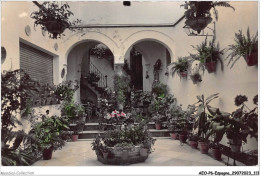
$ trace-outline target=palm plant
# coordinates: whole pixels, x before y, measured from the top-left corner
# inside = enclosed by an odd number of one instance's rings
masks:
[[[242,34],[242,30],[239,30],[238,33],[235,33],[235,40],[234,38],[235,44],[229,45],[229,46],[228,50],[232,52],[226,57],[229,58],[228,66],[230,63],[231,65],[231,69],[237,61],[242,57],[244,57],[247,62],[248,66],[251,66],[257,64],[257,59],[258,61],[257,54],[256,55],[255,59],[253,59],[251,64],[249,60],[246,59],[250,59],[248,57],[254,53],[257,53],[258,47],[258,32],[254,35],[252,36],[251,37],[249,27],[247,30],[247,35]]]
[[[171,69],[172,75],[173,76],[176,72],[180,77],[181,78],[183,72],[187,72],[189,66],[189,62],[188,58],[190,57],[179,57],[177,61],[170,64],[173,65]],[[187,74],[186,75],[187,77]]]

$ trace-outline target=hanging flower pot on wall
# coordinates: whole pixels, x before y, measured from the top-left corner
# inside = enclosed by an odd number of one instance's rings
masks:
[[[199,33],[202,32],[200,31],[204,29],[208,26],[207,25],[211,23],[212,19],[211,17],[199,17],[195,18],[191,18],[186,20],[185,23],[188,26]]]
[[[191,81],[192,79],[193,84],[196,84],[202,81],[201,76],[199,73],[194,73],[196,74],[190,75]]]
[[[208,73],[211,73],[216,71],[216,62],[214,61],[210,62],[206,62],[205,65],[206,70],[207,68]]]
[[[53,35],[53,38],[57,38],[58,35],[62,34],[65,30],[65,29],[69,27],[69,25],[66,21],[62,21],[53,19],[51,20],[49,20],[45,22],[45,26],[47,31]]]
[[[50,33],[49,37],[53,39],[56,39],[61,37],[66,28],[73,31],[76,29],[74,28],[69,28],[69,26],[74,25],[75,25],[81,22],[81,20],[77,19],[71,22],[69,19],[72,14],[73,16],[73,13],[69,10],[70,6],[69,7],[68,3],[63,3],[46,1],[41,4],[36,1],[32,2],[39,7],[39,11],[36,11],[32,12],[31,17],[35,20],[34,22],[35,26],[40,25],[42,29],[42,30],[46,30]]]
[[[252,53],[251,54],[244,57],[246,62],[248,66],[253,66],[258,64],[258,52],[257,51]]]

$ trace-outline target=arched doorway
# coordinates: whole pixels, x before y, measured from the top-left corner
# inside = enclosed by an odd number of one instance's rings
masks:
[[[137,42],[133,44],[128,49],[125,55],[125,63],[129,66],[131,78],[131,84],[136,90],[151,91],[154,81],[158,81],[165,84],[167,83],[168,75],[169,75],[168,71],[168,67],[171,62],[171,57],[169,51],[166,46],[155,40],[144,39]],[[156,67],[157,64],[157,67],[159,62],[159,68]]]
[[[76,80],[80,83],[80,87],[75,93],[74,100],[79,103],[84,104],[87,102],[90,102],[96,105],[98,99],[101,95],[103,90],[107,87],[111,86],[109,80],[113,77],[114,73],[113,67],[114,59],[113,53],[111,51],[106,45],[98,41],[94,40],[88,40],[78,44],[72,48],[68,54],[67,61],[67,75],[66,80]]]

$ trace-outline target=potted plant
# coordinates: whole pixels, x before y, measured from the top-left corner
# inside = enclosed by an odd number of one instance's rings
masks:
[[[119,110],[123,110],[124,104],[126,100],[126,95],[128,91],[129,80],[126,76],[122,75],[120,75],[116,74],[114,78],[114,88],[116,100],[117,105]]]
[[[199,60],[205,67],[208,71],[208,73],[211,73],[216,71],[216,68],[217,62],[220,62],[222,71],[223,71],[223,62],[220,56],[221,55],[223,55],[224,48],[223,50],[220,50],[219,46],[219,42],[216,46],[215,41],[215,36],[214,36],[212,41],[207,42],[207,36],[205,39],[202,43],[196,46],[192,46],[197,52],[197,54],[191,56],[194,58]]]
[[[31,17],[31,18],[35,20],[34,23],[36,26],[39,25],[41,26],[42,30],[46,30],[50,33],[49,37],[55,39],[60,38],[63,34],[62,33],[68,28],[73,31],[76,29],[69,28],[69,27],[78,23],[82,21],[78,19],[77,19],[71,22],[69,19],[73,14],[69,9],[70,7],[67,2],[63,3],[60,7],[58,2],[50,2],[46,1],[41,4],[35,1],[33,2],[39,7],[39,11],[32,12]]]
[[[208,130],[206,134],[206,138],[208,138],[212,136],[214,140],[210,143],[209,148],[212,148],[213,158],[217,160],[221,160],[221,152],[222,148],[220,147],[219,143],[222,139],[228,128],[230,128],[230,124],[228,123],[230,115],[230,114],[225,112],[221,112],[218,108],[214,108],[210,106],[207,106],[209,112],[208,117],[209,125]]]
[[[227,138],[228,138],[231,149],[231,151],[235,152],[239,152],[242,145],[242,141],[246,143],[247,141],[247,136],[251,134],[251,137],[256,137],[257,140],[257,135],[258,129],[257,131],[258,126],[253,123],[258,123],[258,118],[257,107],[252,110],[249,109],[245,104],[245,102],[249,100],[248,99],[245,95],[239,95],[235,97],[235,105],[239,107],[238,109],[232,112],[231,117],[229,120],[229,124],[230,126],[226,131]],[[255,98],[254,97],[254,102],[257,106],[257,102],[255,102]]]
[[[185,20],[186,18],[185,24],[189,27],[196,31],[197,31],[198,35],[204,28],[206,28],[209,23],[211,23],[212,20],[210,10],[213,8],[216,20],[218,19],[217,11],[215,7],[218,6],[229,7],[233,9],[234,11],[234,8],[227,2],[222,2],[204,1],[186,1],[184,5],[181,5],[186,9],[185,14]]]
[[[235,33],[235,40],[234,38],[235,44],[229,45],[228,51],[229,49],[230,53],[227,57],[229,60],[228,65],[231,64],[231,68],[230,66],[231,69],[237,61],[243,56],[248,66],[250,66],[257,65],[258,61],[258,33],[252,36],[250,35],[250,31],[248,27],[247,31],[247,35],[242,34],[242,30],[239,30],[238,33]]]
[[[192,148],[197,149],[199,137],[198,134],[191,134],[189,137],[189,143]]]
[[[83,132],[83,130],[85,123],[81,121],[77,121],[74,125],[73,127],[72,125],[72,133],[71,138],[73,142],[77,141],[78,139],[79,134],[82,130]]]
[[[179,57],[177,61],[170,64],[173,65],[171,69],[172,73],[172,77],[173,76],[175,72],[181,77],[179,78],[183,77],[186,78],[188,73],[189,62],[188,59],[190,57]]]
[[[197,60],[194,60],[192,63],[190,73],[191,71],[190,75],[191,81],[192,79],[193,84],[196,84],[202,81],[201,70],[204,73],[205,68],[203,64]]]
[[[152,114],[152,119],[155,123],[155,126],[157,130],[160,130],[162,127],[162,122],[166,120],[166,117],[164,109],[165,105],[164,107],[164,98],[160,97],[156,97],[156,96],[154,93],[152,101],[148,109],[149,109],[149,110]]]
[[[197,96],[198,101],[196,104],[195,102],[197,114],[196,120],[194,125],[194,129],[198,128],[198,135],[200,136],[199,141],[198,140],[200,150],[203,154],[208,152],[209,146],[208,146],[209,144],[208,137],[206,137],[206,134],[208,130],[209,125],[207,109],[208,109],[209,105],[210,102],[215,99],[218,98],[218,93],[214,94],[213,94],[206,98],[203,96],[205,95]]]
[[[92,150],[95,150],[99,161],[105,164],[111,164],[118,165],[127,164],[131,164],[139,162],[143,162],[148,158],[148,154],[152,152],[152,147],[155,141],[151,136],[149,132],[145,126],[148,124],[141,122],[130,127],[127,123],[122,129],[116,129],[105,132],[102,138],[99,135],[92,143]],[[102,156],[102,150],[105,146],[111,155],[106,159]]]
[[[61,139],[61,135],[64,130],[68,129],[68,121],[67,119],[63,119],[56,116],[51,116],[53,117],[47,117],[43,118],[43,121],[41,122],[36,123],[32,130],[31,129],[30,134],[34,134],[35,135],[35,139],[38,145],[38,146],[42,151],[44,160],[48,160],[52,158],[52,153],[54,150],[61,149],[65,143],[66,142]]]

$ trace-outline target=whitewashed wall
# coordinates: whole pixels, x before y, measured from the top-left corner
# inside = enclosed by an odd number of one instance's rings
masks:
[[[2,65],[2,70],[19,69],[19,40],[22,40],[45,51],[47,51],[55,57],[54,62],[54,83],[56,84],[62,81],[60,74],[62,68],[69,69],[67,79],[79,79],[80,73],[78,69],[80,70],[81,58],[83,55],[84,46],[80,50],[81,43],[92,40],[103,43],[108,46],[114,55],[115,60],[115,64],[122,63],[127,52],[132,45],[144,41],[149,41],[154,40],[158,42],[168,49],[170,53],[172,62],[180,56],[185,56],[194,51],[190,45],[196,45],[205,39],[202,37],[188,37],[183,30],[184,20],[179,23],[175,28],[133,28],[85,29],[81,32],[73,33],[67,30],[65,31],[66,37],[56,40],[49,39],[47,35],[44,37],[39,26],[34,29],[33,25],[33,21],[30,17],[31,11],[39,9],[31,2],[2,2],[2,21],[1,46],[5,47],[7,51],[7,59]],[[217,73],[208,74],[206,71],[202,78],[204,80],[197,85],[194,85],[191,80],[180,80],[177,76],[168,78],[164,77],[160,78],[169,84],[170,91],[177,97],[179,104],[187,105],[196,102],[196,95],[204,94],[207,96],[217,92],[220,93],[220,99],[212,101],[212,106],[218,106],[224,111],[231,112],[235,110],[234,99],[237,94],[246,94],[250,100],[248,103],[249,107],[253,107],[252,98],[258,93],[258,69],[256,66],[252,67],[247,67],[245,61],[241,58],[232,70],[226,66],[223,73],[218,66]],[[72,10],[74,9],[76,17],[81,18],[87,24],[105,24],[143,23],[147,24],[162,23],[174,23],[183,15],[184,9],[180,8],[180,2],[134,2],[130,8],[122,7],[122,2],[97,2],[85,2],[81,4],[79,2],[72,4]],[[233,42],[234,33],[241,29],[246,30],[249,25],[252,33],[256,32],[258,28],[258,6],[257,2],[230,2],[236,8],[235,12],[227,8],[218,8],[219,14],[219,19],[216,25],[216,36],[221,48],[225,48]],[[256,148],[256,143],[251,139],[244,148]],[[31,29],[31,35],[27,36],[24,30],[26,25],[29,25]],[[55,52],[54,46],[56,42],[60,48]],[[76,100],[79,100],[79,90],[76,95]],[[144,62],[149,58],[144,56]],[[156,60],[150,60],[153,65]],[[146,51],[150,48],[143,46]],[[156,51],[149,51],[150,54]],[[78,59],[68,59],[73,57]],[[98,10],[92,7],[98,7]],[[227,56],[227,52],[223,57]],[[150,71],[152,72],[152,64]]]

